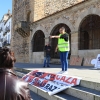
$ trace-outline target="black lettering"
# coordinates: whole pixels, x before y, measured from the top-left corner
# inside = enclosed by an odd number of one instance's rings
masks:
[[[50,85],[51,84],[47,84],[44,88],[48,89]]]
[[[52,91],[53,85],[52,85],[48,88],[51,92]]]
[[[100,57],[98,57],[98,61],[100,61]]]
[[[50,91],[55,91],[53,90],[57,89],[57,87],[52,85],[48,88]]]
[[[55,86],[54,87],[51,91],[53,91],[58,88]]]

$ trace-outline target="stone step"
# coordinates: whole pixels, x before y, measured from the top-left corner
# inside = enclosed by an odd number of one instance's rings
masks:
[[[33,90],[33,93],[35,93],[44,98],[47,100],[82,100],[80,99],[79,99],[73,96],[63,93],[62,92],[55,95],[50,96],[49,94],[34,86],[30,85],[29,84],[29,88],[32,92]]]
[[[100,100],[100,91],[95,90],[84,87],[80,86],[77,86],[69,88],[64,91],[63,92],[72,96],[79,98],[83,100]]]
[[[37,94],[32,91],[30,91],[30,93],[32,100],[48,100],[44,98]]]
[[[26,73],[30,72],[32,70],[28,70],[21,68],[14,67],[14,70],[19,72]]]
[[[80,86],[72,87],[67,89],[60,93],[56,95],[50,96],[46,93],[39,89],[37,91],[37,88],[32,86],[31,87],[30,89],[35,92],[34,90],[36,90],[36,94],[37,93],[41,96],[42,96],[48,100],[100,100],[100,83],[98,83],[90,81],[82,80],[80,84]],[[22,77],[24,74],[19,72],[17,72],[17,76],[18,75]],[[74,99],[66,99],[67,97],[72,98]]]
[[[100,83],[95,82],[91,81],[85,80],[82,79],[80,83],[80,86],[92,89],[99,91],[100,91]]]
[[[83,78],[80,83],[80,86],[86,87],[92,89],[99,91],[100,91],[100,83],[95,82],[91,81],[93,82],[87,80],[83,80]],[[23,68],[17,68],[15,67],[14,69],[19,72],[26,73],[30,72],[32,70],[21,69]]]

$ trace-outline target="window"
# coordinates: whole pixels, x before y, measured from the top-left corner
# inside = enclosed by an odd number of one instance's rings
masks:
[[[81,50],[96,49],[100,49],[100,17],[97,15],[90,15],[85,18],[80,26],[79,33],[80,31],[79,38],[79,49]]]
[[[42,52],[44,48],[45,43],[45,39],[43,38],[45,38],[44,33],[40,30],[38,30],[34,35],[32,42],[33,52]]]

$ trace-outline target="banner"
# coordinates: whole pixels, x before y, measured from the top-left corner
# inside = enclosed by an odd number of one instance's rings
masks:
[[[74,86],[79,85],[80,81],[81,78],[68,76],[69,75],[57,74],[49,73],[38,71],[40,70],[36,70],[34,71],[33,71],[29,73],[22,77],[22,79],[29,83],[30,84],[34,86],[36,86],[46,92],[48,92],[49,95],[52,95],[64,90],[72,86]]]
[[[100,69],[100,54],[98,54],[96,59],[94,59],[91,61],[91,65],[92,63],[96,69]]]

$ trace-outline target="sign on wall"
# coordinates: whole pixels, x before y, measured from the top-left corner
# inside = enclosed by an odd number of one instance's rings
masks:
[[[96,59],[92,59],[91,62],[92,66],[93,64],[95,68],[99,68],[100,70],[100,54],[98,54]]]
[[[95,58],[96,57],[84,57],[83,67],[84,66],[94,66],[91,64],[91,60]]]
[[[34,70],[36,71],[32,71],[24,76],[23,77],[22,79],[29,83],[30,84],[39,88],[46,92],[48,92],[49,95],[52,95],[64,90],[72,86],[75,86],[80,84],[80,80],[81,78],[69,76],[67,75],[68,76],[61,74],[56,74],[50,73],[42,72],[38,70]]]
[[[83,58],[78,56],[71,56],[70,59],[70,65],[72,65],[81,66],[82,64]]]

